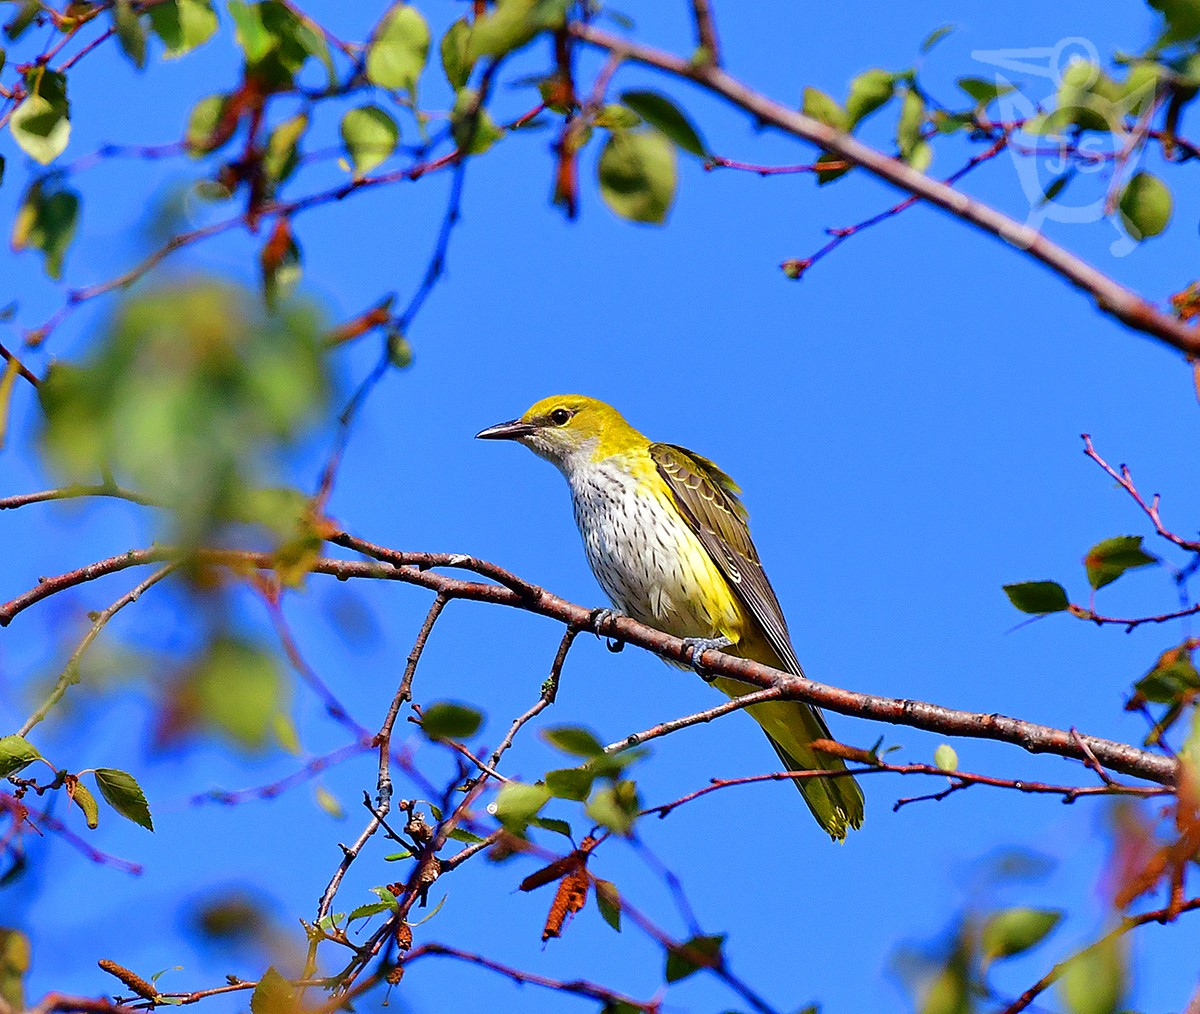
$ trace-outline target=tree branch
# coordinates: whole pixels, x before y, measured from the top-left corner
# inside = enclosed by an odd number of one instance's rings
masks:
[[[754,116],[759,123],[774,126],[860,166],[880,179],[942,209],[1040,261],[1067,282],[1093,297],[1099,308],[1131,328],[1156,339],[1192,357],[1200,357],[1200,333],[1031,228],[843,132],[760,94],[713,64],[694,63],[673,54],[624,39],[585,23],[573,22],[567,28],[579,40],[637,62],[693,82]]]

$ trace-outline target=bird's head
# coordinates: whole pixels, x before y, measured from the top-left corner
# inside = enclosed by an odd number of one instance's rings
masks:
[[[646,445],[647,441],[612,407],[598,400],[579,395],[560,395],[544,399],[536,403],[517,419],[489,427],[475,435],[480,439],[500,439],[515,440],[567,471],[585,463],[600,460]]]

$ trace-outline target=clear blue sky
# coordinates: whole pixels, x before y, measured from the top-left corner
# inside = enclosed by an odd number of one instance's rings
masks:
[[[550,206],[549,132],[514,138],[472,164],[447,276],[411,334],[416,363],[377,388],[350,447],[330,510],[353,533],[396,548],[467,552],[500,563],[576,602],[604,604],[581,553],[561,478],[520,448],[472,442],[472,434],[553,392],[578,391],[612,401],[643,431],[717,459],[743,486],[760,552],[787,612],[799,656],[813,678],[864,691],[921,699],[1137,741],[1145,723],[1120,709],[1126,689],[1181,632],[1098,630],[1059,616],[1020,630],[1002,584],[1051,577],[1086,596],[1080,557],[1098,539],[1145,530],[1133,507],[1081,453],[1081,431],[1163,497],[1167,519],[1185,532],[1199,495],[1196,398],[1178,358],[1122,329],[1033,263],[939,213],[919,207],[853,240],[796,284],[776,267],[821,245],[824,227],[849,224],[890,204],[895,194],[857,174],[819,192],[809,178],[710,172],[687,159],[668,229],[634,227],[611,216],[594,190],[589,150],[581,220],[569,224]],[[1103,807],[980,789],[890,813],[895,798],[934,788],[930,782],[867,779],[868,823],[840,849],[819,833],[791,787],[775,784],[719,792],[643,829],[648,846],[681,878],[706,932],[728,932],[731,967],[781,1009],[820,1000],[828,1012],[906,1009],[888,966],[898,944],[934,940],[966,903],[1062,906],[1070,917],[1037,956],[995,976],[1014,995],[1102,926]],[[357,801],[375,779],[369,757],[324,777],[350,813],[339,826],[315,805],[310,784],[272,802],[198,809],[185,803],[197,791],[264,784],[296,767],[282,754],[249,765],[213,747],[161,758],[147,751],[144,693],[130,690],[86,713],[89,736],[41,740],[68,764],[125,766],[141,776],[157,816],[154,836],[110,818],[90,839],[147,867],[141,879],[94,867],[55,840],[32,844],[33,870],[0,900],[0,922],[24,926],[35,942],[31,993],[109,989],[91,961],[104,955],[147,974],[180,963],[161,988],[198,988],[261,969],[258,957],[205,950],[190,933],[185,912],[195,897],[230,884],[263,893],[293,937],[364,818]],[[1140,48],[1153,36],[1152,12],[1131,1],[1105,5],[882,3],[845,5],[717,4],[729,70],[784,101],[798,103],[805,84],[842,96],[849,78],[869,66],[907,67],[928,30],[952,21],[960,27],[927,58],[922,80],[947,102],[957,75],[994,73],[972,51],[1050,45],[1082,35],[1102,54]],[[475,862],[445,881],[446,906],[420,933],[557,978],[589,977],[645,997],[661,982],[661,952],[630,927],[617,937],[589,905],[561,941],[537,942],[549,895],[514,893],[531,861],[498,868]],[[445,176],[364,193],[297,219],[308,289],[343,319],[392,289],[406,299],[423,271],[450,179]],[[367,726],[379,723],[429,598],[410,588],[315,581],[286,605],[308,659]],[[417,680],[417,699],[463,698],[488,711],[490,742],[536,698],[561,630],[537,618],[456,602],[434,634]],[[176,139],[194,101],[234,80],[237,58],[227,33],[188,58],[138,76],[112,51],[85,60],[72,77],[73,157],[111,141],[153,144]],[[571,654],[552,722],[588,724],[607,740],[719,702],[701,681],[631,649],[615,656],[586,636]],[[84,225],[67,262],[67,284],[98,282],[134,260],[153,198],[197,173],[186,161],[112,160],[82,175]],[[7,558],[0,596],[148,539],[136,510],[110,503],[86,508],[29,508],[0,518]],[[767,772],[775,760],[752,721],[737,715],[660,741],[637,775],[646,802],[664,802],[717,777]],[[52,670],[61,633],[127,587],[114,579],[23,614],[0,639],[0,731],[20,723],[36,681]],[[1047,224],[1047,232],[1156,299],[1192,281],[1199,198],[1179,186],[1174,229],[1124,257],[1110,257],[1111,223]],[[414,968],[395,1003],[415,1012],[494,1007],[539,1012],[589,1006],[435,958]],[[615,87],[660,86],[687,108],[719,155],[760,163],[808,161],[812,151],[751,127],[697,92],[625,67]],[[1148,1013],[1180,1009],[1195,986],[1196,922],[1137,934],[1135,1007]],[[179,599],[157,590],[111,625],[107,639],[182,652],[192,636]],[[606,846],[593,868],[672,932],[686,932],[660,881],[634,853]],[[960,742],[962,767],[1013,777],[1087,780],[1076,766],[987,743]],[[19,296],[23,323],[37,323],[62,301],[33,256],[2,253],[3,301]],[[1046,881],[988,893],[979,887],[978,864],[1001,845],[1038,851],[1059,863]],[[47,483],[29,449],[37,414],[23,390],[2,472],[6,492]],[[1111,611],[1171,609],[1175,593],[1163,572],[1142,571],[1101,594]],[[174,262],[253,280],[257,241],[229,235]],[[1023,218],[1029,208],[1007,154],[972,175],[965,189]],[[833,717],[836,736],[867,747],[881,734],[909,760],[930,760],[937,737]],[[634,9],[639,37],[682,52],[692,46],[684,3]],[[381,842],[355,867],[342,892],[347,908],[398,875]],[[739,1007],[719,982],[700,974],[670,991],[673,1011]],[[319,755],[345,739],[299,689],[294,707],[306,750]],[[340,641],[329,612],[350,597],[369,611],[380,633],[366,646]],[[31,364],[85,349],[106,307],[83,309]],[[306,4],[345,38],[364,38],[375,5]],[[531,736],[512,755],[512,772],[534,779],[557,759]],[[25,168],[9,137],[0,216],[10,222]],[[341,354],[347,384],[369,368],[373,346]],[[333,182],[338,170],[328,162],[300,176],[295,194]],[[530,91],[500,91],[497,118],[525,110]],[[437,31],[462,9],[437,1],[426,6]],[[419,761],[445,768],[433,749],[405,731]],[[512,77],[545,65],[539,48],[513,63]],[[297,465],[296,482],[311,486],[320,448]],[[932,171],[957,169],[966,149],[947,147]],[[427,103],[446,101],[437,67],[428,72]],[[265,630],[260,608],[247,596],[243,623]],[[894,112],[866,131],[884,145]],[[1036,98],[1052,87],[1031,74],[1023,78]],[[317,128],[333,139],[337,121],[329,110]]]

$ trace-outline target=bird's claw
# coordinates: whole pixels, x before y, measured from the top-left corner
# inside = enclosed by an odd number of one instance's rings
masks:
[[[603,607],[593,610],[589,618],[589,624],[592,631],[599,637],[606,637],[601,632],[602,627],[612,620],[618,619],[622,615],[613,609]],[[624,649],[624,642],[614,638],[606,638],[606,646],[610,652],[618,653]]]
[[[700,657],[706,651],[712,649],[723,649],[732,645],[732,640],[724,636],[708,638],[684,638],[684,646],[688,653],[687,660],[696,673],[707,682],[711,682],[715,678],[714,674],[705,669],[700,662]]]

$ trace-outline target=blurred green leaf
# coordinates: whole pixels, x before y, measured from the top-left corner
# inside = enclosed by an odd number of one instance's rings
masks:
[[[276,656],[261,645],[223,635],[215,639],[191,671],[187,684],[188,696],[195,704],[197,720],[223,735],[235,745],[249,751],[262,751],[274,740],[274,718],[286,705],[285,686]]]
[[[595,790],[584,811],[590,818],[614,833],[624,836],[630,833],[637,814],[641,807],[640,800],[635,783],[629,780],[622,780]]]
[[[953,24],[945,24],[934,30],[927,35],[920,45],[919,52],[923,54],[931,51],[936,45],[957,27]]]
[[[679,981],[702,969],[719,967],[723,962],[723,945],[726,938],[725,934],[695,936],[680,944],[668,948],[665,970],[665,978],[668,983]]]
[[[1170,190],[1156,175],[1140,170],[1131,177],[1124,187],[1119,200],[1119,208],[1122,222],[1131,237],[1138,240],[1159,235],[1166,229],[1173,211],[1173,198]]]
[[[108,768],[96,768],[93,773],[98,788],[102,796],[120,815],[150,831],[154,830],[150,810],[144,793],[134,777],[125,771]]]
[[[301,249],[286,221],[279,219],[280,230],[273,234],[260,252],[260,262],[264,300],[268,309],[275,310],[292,295],[303,274],[303,257]]]
[[[304,17],[279,0],[261,0],[255,3],[248,3],[241,0],[229,0],[228,7],[235,26],[235,38],[243,52],[249,76],[272,89],[291,88],[295,77],[309,57],[315,57],[325,64],[332,80],[334,70],[326,41],[322,33]]]
[[[22,1011],[26,1009],[24,999],[23,981],[31,966],[31,949],[28,937],[18,930],[0,927],[0,1002],[6,1003],[12,1011]]]
[[[149,8],[150,27],[166,46],[165,57],[169,59],[180,57],[207,41],[216,32],[218,25],[217,15],[210,0],[168,0]]]
[[[11,246],[14,252],[30,249],[43,253],[43,267],[48,277],[58,280],[61,276],[65,255],[75,235],[79,217],[80,199],[77,193],[50,180],[35,180],[26,192],[14,218]]]
[[[457,93],[455,102],[451,112],[451,121],[453,137],[458,148],[470,154],[480,154],[488,150],[502,135],[486,108],[479,107],[479,95],[473,88],[463,88]]]
[[[377,26],[368,45],[366,61],[366,74],[371,83],[392,91],[406,90],[415,101],[419,76],[426,65],[431,38],[428,24],[419,10],[405,3],[395,3],[387,12]]]
[[[309,127],[309,118],[304,112],[283,121],[272,130],[263,157],[263,171],[271,182],[273,188],[291,176],[299,162],[299,142]]]
[[[540,817],[536,817],[529,822],[531,826],[535,826],[548,831],[562,835],[570,840],[573,837],[571,828],[568,822],[556,818]]]
[[[600,913],[604,920],[617,932],[621,932],[621,906],[619,893],[615,885],[608,881],[597,878],[594,882],[596,902]]]
[[[547,788],[555,797],[578,801],[586,800],[591,790],[596,774],[585,766],[576,768],[558,769],[547,772],[545,782]]]
[[[0,778],[6,778],[20,771],[29,764],[41,757],[39,751],[20,735],[13,734],[0,737]]]
[[[1010,83],[984,78],[967,76],[957,79],[958,87],[963,91],[975,102],[977,111],[981,111],[997,98],[1015,91],[1015,86]]]
[[[341,122],[340,132],[356,174],[362,176],[391,157],[397,145],[400,135],[399,128],[395,121],[385,110],[375,105],[368,105],[346,111]]]
[[[322,810],[334,820],[343,820],[346,816],[346,812],[337,797],[325,787],[318,784],[314,790],[315,799]]]
[[[957,771],[959,762],[957,754],[954,748],[948,744],[941,744],[934,750],[934,763],[937,768],[943,771],[950,772]]]
[[[24,76],[27,95],[13,111],[9,119],[9,128],[15,141],[22,150],[40,164],[47,165],[66,149],[71,133],[70,114],[66,78],[63,74],[40,67],[27,70]]]
[[[1025,952],[1036,946],[1057,927],[1064,914],[1061,910],[1015,907],[992,914],[986,921],[981,932],[981,955],[985,966],[996,960],[1011,957]]]
[[[835,129],[843,131],[849,129],[851,123],[849,115],[843,107],[828,94],[814,87],[808,86],[803,90],[802,112],[807,115]]]
[[[976,1009],[971,990],[971,963],[969,945],[964,936],[960,936],[949,956],[928,984],[918,1008],[919,1014],[974,1014]]]
[[[1066,610],[1070,604],[1065,590],[1059,583],[1047,581],[1033,581],[1006,585],[1002,588],[1014,606],[1020,611],[1033,614],[1046,614]]]
[[[872,68],[858,75],[851,81],[845,110],[848,126],[852,128],[890,100],[894,94],[896,77],[890,72],[877,68]]]
[[[1121,1007],[1122,1001],[1128,989],[1125,964],[1126,960],[1123,942],[1119,937],[1106,937],[1070,959],[1059,981],[1059,992],[1070,1014],[1115,1014]]]
[[[189,155],[198,158],[220,149],[232,138],[237,126],[237,117],[226,113],[230,108],[230,97],[222,92],[201,98],[192,108],[185,131],[184,140]]]
[[[439,48],[442,67],[445,75],[452,89],[457,92],[466,86],[475,62],[469,55],[469,43],[471,28],[465,18],[460,18],[452,24],[442,37]]]
[[[503,785],[491,810],[506,829],[515,833],[523,833],[530,821],[551,797],[550,790],[543,785],[534,785],[517,782],[508,782]]]
[[[113,26],[121,48],[132,64],[139,70],[144,69],[146,58],[147,29],[139,13],[134,11],[132,0],[115,0],[112,10]]]
[[[546,741],[564,752],[581,757],[593,757],[604,753],[604,746],[590,730],[577,726],[555,726],[544,729],[541,734]]]
[[[422,712],[421,731],[430,739],[464,740],[474,735],[481,726],[483,719],[482,713],[471,707],[451,702],[436,702]]]
[[[708,157],[709,150],[690,120],[668,97],[653,91],[636,90],[623,92],[620,97],[623,104],[638,114],[643,120],[663,133],[681,149],[702,158]]]
[[[605,144],[597,166],[601,196],[612,211],[621,217],[632,221],[663,225],[674,200],[677,182],[676,147],[659,131],[652,129],[612,132]]]
[[[299,995],[294,987],[272,966],[265,971],[251,995],[250,1002],[251,1014],[298,1014],[302,1009]]]
[[[1158,558],[1142,550],[1142,536],[1119,536],[1099,542],[1089,550],[1084,559],[1089,582],[1094,589],[1099,589],[1116,580],[1128,570],[1156,564]]]
[[[1200,35],[1200,5],[1193,0],[1148,0],[1149,6],[1162,14],[1165,24],[1164,32],[1156,44],[1162,46],[1192,39]]]
[[[501,0],[484,16],[477,18],[469,36],[467,52],[472,60],[485,55],[500,56],[524,46],[542,31],[560,26],[565,20],[569,0]]]
[[[910,88],[905,91],[896,133],[897,144],[902,158],[918,170],[923,171],[928,167],[932,159],[932,148],[924,139],[923,134],[926,117],[926,109],[924,100],[915,88]]]

